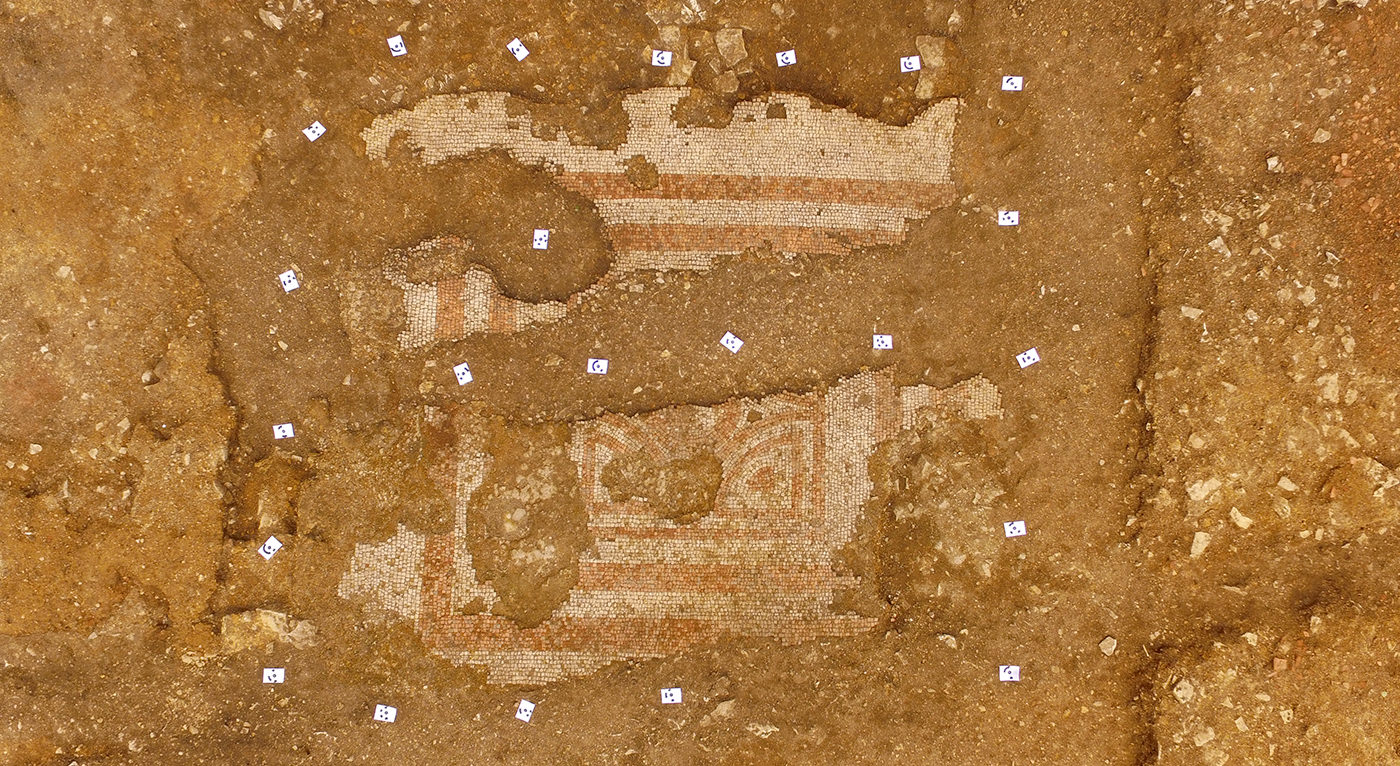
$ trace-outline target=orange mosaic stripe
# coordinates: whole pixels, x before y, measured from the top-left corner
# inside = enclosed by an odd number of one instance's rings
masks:
[[[481,650],[486,647],[531,651],[578,651],[596,654],[635,655],[639,653],[667,653],[698,643],[715,641],[734,632],[715,622],[695,619],[667,618],[660,619],[611,617],[605,618],[581,617],[555,617],[534,628],[522,629],[509,619],[487,614],[451,615],[437,621],[430,638],[424,641],[432,648],[443,650]]]
[[[864,204],[894,207],[936,207],[951,203],[955,193],[952,183],[938,184],[906,181],[784,176],[756,176],[709,174],[661,174],[654,189],[639,189],[621,173],[562,172],[556,178],[562,185],[592,199],[772,200]]]
[[[807,591],[832,585],[837,580],[829,565],[747,566],[720,563],[704,564],[580,562],[576,589],[583,591],[680,592],[698,593],[755,594],[777,591]]]
[[[605,228],[615,248],[620,251],[657,251],[693,249],[698,246],[705,250],[731,252],[740,252],[767,242],[777,251],[817,254],[844,254],[854,247],[898,243],[902,237],[901,233],[876,230],[781,226],[705,225],[695,224],[612,224]]]
[[[460,276],[446,278],[437,283],[437,309],[435,334],[437,338],[453,339],[465,333],[465,307],[463,297],[466,280]]]

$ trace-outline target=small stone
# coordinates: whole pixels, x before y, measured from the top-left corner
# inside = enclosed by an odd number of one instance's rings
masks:
[[[721,59],[726,65],[731,67],[748,56],[742,30],[735,28],[725,28],[716,33],[714,40]]]
[[[265,8],[259,9],[258,14],[263,23],[268,27],[277,31],[281,31],[283,27],[283,19]]]
[[[739,81],[736,73],[732,70],[727,70],[716,77],[714,83],[714,89],[722,93],[734,93],[738,91],[739,85]]]
[[[1248,529],[1254,523],[1252,519],[1246,516],[1236,508],[1232,507],[1229,512],[1229,516],[1232,522],[1240,529]]]
[[[1111,636],[1107,636],[1099,642],[1098,647],[1105,656],[1111,656],[1115,653],[1118,643],[1115,637]]]
[[[1273,660],[1273,670],[1280,672],[1288,670],[1288,662],[1286,658],[1275,657]]]
[[[1281,158],[1275,154],[1266,159],[1266,166],[1268,171],[1275,173],[1281,172],[1283,168]]]
[[[1295,492],[1300,488],[1286,475],[1280,477],[1277,483],[1277,486],[1287,492]]]
[[[1203,310],[1198,308],[1182,305],[1180,309],[1182,315],[1187,318],[1193,320],[1199,319],[1203,312]]]
[[[41,444],[35,443],[31,443],[29,446],[29,455],[37,454],[41,452],[43,448]]]
[[[1312,138],[1312,143],[1325,143],[1332,137],[1330,131],[1319,127]]]
[[[1202,747],[1215,739],[1216,735],[1215,730],[1211,727],[1207,727],[1202,730],[1198,730],[1193,736],[1193,742],[1198,747]]]
[[[735,702],[732,698],[721,702],[709,713],[704,716],[699,723],[702,726],[708,726],[718,721],[726,719],[732,716]]]
[[[1211,540],[1211,535],[1203,531],[1199,531],[1194,534],[1190,552],[1191,558],[1198,558],[1203,552],[1209,544]]]
[[[1174,696],[1180,703],[1185,704],[1189,703],[1194,699],[1195,691],[1193,684],[1188,679],[1182,679],[1173,687],[1172,692]]]
[[[1231,252],[1223,238],[1218,236],[1208,243],[1209,247],[1227,258],[1231,256]]]
[[[1247,632],[1241,635],[1243,639],[1252,647],[1257,647],[1259,642],[1259,638],[1257,634],[1253,632]]]
[[[1216,478],[1211,478],[1207,480],[1201,480],[1193,483],[1187,487],[1187,493],[1189,498],[1193,501],[1201,501],[1205,499],[1217,490],[1221,485],[1221,481]]]

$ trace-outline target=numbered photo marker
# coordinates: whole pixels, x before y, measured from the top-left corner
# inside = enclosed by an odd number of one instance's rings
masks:
[[[539,250],[548,249],[550,230],[546,229],[536,229],[533,231],[532,244],[533,249]]]
[[[262,672],[263,684],[282,684],[285,680],[285,668],[264,668]]]
[[[731,332],[726,332],[719,341],[721,345],[733,353],[737,353],[744,344],[744,341],[736,336]]]
[[[1020,679],[1020,666],[1016,665],[1001,665],[999,668],[999,679],[1004,682],[1018,682]]]
[[[266,560],[271,560],[269,559],[284,546],[275,536],[270,536],[258,549],[258,553]]]
[[[406,55],[407,51],[406,46],[401,35],[397,35],[386,39],[386,42],[391,52],[391,55],[395,57]]]
[[[308,140],[313,142],[325,134],[326,128],[318,121],[314,121],[310,126],[301,130]]]
[[[275,439],[282,439],[291,438],[295,436],[294,428],[292,423],[273,425],[273,434]]]
[[[1027,534],[1026,522],[1023,520],[1004,522],[1004,531],[1007,538],[1023,536]]]
[[[1019,222],[1019,211],[1011,210],[999,210],[997,216],[997,222],[999,226],[1018,226]]]
[[[376,704],[373,716],[373,720],[387,723],[391,723],[395,721],[397,716],[397,707],[380,704]]]
[[[473,378],[472,374],[467,363],[463,363],[453,367],[454,374],[460,386],[472,382]]]
[[[654,67],[670,67],[672,63],[672,51],[652,50],[651,62]]]
[[[529,55],[529,52],[518,37],[507,43],[507,48],[518,61],[522,61],[525,57]]]
[[[299,282],[294,270],[289,270],[278,275],[278,277],[285,293],[299,288]]]
[[[531,720],[535,708],[535,704],[527,700],[522,699],[519,703],[515,714],[515,718],[527,723]]]
[[[1008,75],[1002,77],[1001,85],[1002,91],[1021,91],[1023,88],[1023,78],[1020,76],[1014,76]]]
[[[891,350],[893,347],[892,335],[886,334],[874,334],[872,346],[874,350]]]
[[[1034,347],[1015,356],[1015,358],[1019,366],[1023,369],[1041,360],[1036,347]]]
[[[921,56],[913,56],[901,57],[899,61],[900,69],[901,73],[909,73],[921,70]]]
[[[790,49],[792,50],[783,51],[776,54],[777,65],[780,67],[785,67],[795,64],[797,60],[796,58],[795,49]]]
[[[682,701],[682,689],[677,686],[672,688],[666,688],[661,690],[661,700],[662,704],[680,704]]]
[[[589,374],[607,374],[609,366],[609,362],[607,359],[589,358],[586,369]]]

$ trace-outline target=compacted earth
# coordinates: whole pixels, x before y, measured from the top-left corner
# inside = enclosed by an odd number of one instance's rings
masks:
[[[92,3],[10,0],[0,3],[0,712],[0,764],[618,763],[1400,764],[1400,414],[1400,5],[1386,0],[1213,0],[1203,3],[996,0],[667,0],[485,4],[438,0]]]

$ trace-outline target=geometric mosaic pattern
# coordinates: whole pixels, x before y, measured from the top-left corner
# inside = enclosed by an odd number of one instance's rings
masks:
[[[858,247],[902,242],[910,222],[953,201],[950,161],[958,100],[934,102],[907,127],[890,126],[838,109],[819,106],[800,94],[776,94],[736,105],[729,125],[719,128],[676,125],[672,109],[690,89],[665,86],[631,94],[623,102],[630,121],[626,140],[616,148],[601,148],[534,136],[529,111],[510,109],[510,94],[496,92],[434,96],[409,109],[379,116],[362,132],[369,158],[385,158],[390,141],[401,133],[427,164],[489,150],[503,150],[520,163],[548,167],[559,184],[594,201],[615,255],[610,277],[640,270],[707,269],[716,257],[766,245],[783,254],[842,254]],[[490,274],[480,269],[433,283],[413,283],[404,278],[404,262],[414,252],[393,253],[384,275],[403,292],[408,325],[398,341],[404,349],[478,332],[509,332],[558,319],[598,289],[598,284],[562,302],[529,303],[506,298]],[[629,178],[628,167],[640,157],[655,170],[655,176],[640,185]]]
[[[484,667],[490,683],[541,683],[589,673],[613,661],[664,656],[695,645],[738,637],[777,639],[787,643],[870,631],[879,618],[837,610],[837,594],[858,584],[855,574],[842,570],[839,553],[851,542],[872,487],[866,469],[877,443],[928,418],[984,418],[1001,416],[998,389],[980,376],[940,391],[926,386],[897,387],[888,371],[876,371],[843,380],[822,391],[734,400],[714,406],[679,406],[634,416],[609,415],[571,425],[569,456],[576,467],[594,545],[579,557],[577,581],[567,598],[542,624],[528,629],[489,610],[497,600],[490,583],[478,580],[467,545],[467,507],[491,464],[477,434],[460,434],[456,483],[456,525],[450,533],[425,535],[403,527],[386,542],[358,545],[339,590],[341,597],[363,596],[380,608],[412,622],[430,650],[456,663]],[[616,501],[601,479],[612,459],[640,451],[660,459],[684,458],[702,449],[718,458],[722,472],[712,511],[697,520],[682,523],[637,500]]]

